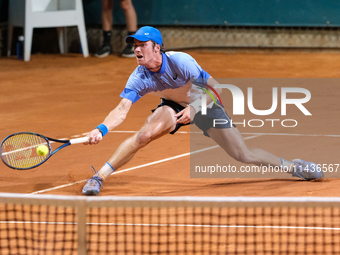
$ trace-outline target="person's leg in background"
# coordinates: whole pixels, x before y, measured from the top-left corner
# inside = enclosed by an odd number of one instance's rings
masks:
[[[125,15],[126,20],[126,24],[128,33],[128,35],[134,35],[137,30],[137,16],[133,5],[131,0],[121,0],[120,3],[122,9]],[[125,57],[134,57],[135,55],[134,53],[133,44],[128,44],[124,49],[122,53],[122,56]]]
[[[96,57],[101,57],[99,58],[105,57],[111,54],[112,54],[111,37],[112,31],[112,24],[113,20],[112,16],[113,8],[113,0],[102,0],[102,24],[103,38],[103,43],[100,47],[95,54]]]

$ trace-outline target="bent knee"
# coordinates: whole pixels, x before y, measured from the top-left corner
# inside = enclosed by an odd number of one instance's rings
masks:
[[[146,145],[150,142],[152,141],[152,136],[151,132],[145,131],[141,131],[137,133],[137,137],[136,141],[140,147],[144,147]]]
[[[251,152],[247,150],[248,151],[244,151],[236,153],[236,154],[232,157],[236,160],[242,163],[248,164],[252,164],[254,162],[254,158]]]
[[[131,1],[127,0],[122,0],[120,3],[120,5],[123,11],[125,11],[129,10],[132,6],[132,5]]]

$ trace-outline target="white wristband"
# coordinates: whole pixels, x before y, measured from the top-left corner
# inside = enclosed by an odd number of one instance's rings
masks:
[[[193,103],[192,103],[188,105],[192,106],[195,110],[197,114],[200,110],[201,112],[201,103],[202,105],[201,101],[203,100],[200,99],[195,100]]]

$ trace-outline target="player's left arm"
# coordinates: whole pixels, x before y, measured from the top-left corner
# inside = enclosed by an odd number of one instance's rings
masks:
[[[178,118],[176,123],[187,124],[193,121],[195,114],[197,113],[195,108],[191,105],[189,105],[180,112],[175,115],[176,118]],[[218,85],[218,83],[211,75],[207,80],[207,84],[213,88],[214,88],[217,83]],[[213,102],[213,99],[211,97],[207,97],[207,105],[208,105]],[[219,94],[221,93],[221,89],[219,88],[214,90]],[[217,97],[214,92],[212,92],[209,88],[209,90],[214,97]]]

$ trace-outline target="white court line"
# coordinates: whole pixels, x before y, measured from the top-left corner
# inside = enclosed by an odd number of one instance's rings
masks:
[[[340,135],[336,135],[314,134],[300,134],[278,133],[242,133],[240,134],[247,135],[252,135],[252,136],[244,138],[244,140],[246,140],[254,138],[261,136],[275,135],[278,136],[302,136],[323,137],[340,137]],[[141,165],[126,169],[122,170],[112,173],[112,175],[121,173],[141,168],[161,163],[172,160],[190,155],[190,153],[184,153],[184,154],[179,155],[161,160],[156,161]],[[70,186],[87,181],[88,180],[82,180],[75,182],[55,187],[43,190],[37,191],[32,193],[28,193],[27,195],[36,194],[42,193],[58,189]],[[215,146],[209,147],[204,149],[192,152],[191,153],[192,155],[193,154],[213,149],[220,147],[217,145]],[[138,131],[119,131],[113,130],[115,131],[110,131],[110,133],[135,133]],[[203,133],[201,132],[195,132],[179,131],[175,133],[179,133],[188,134],[193,133]],[[81,135],[85,135],[88,133],[84,133]],[[79,137],[77,136],[72,136],[75,137]]]
[[[37,147],[41,145],[42,144],[36,144],[38,145],[34,145],[27,147],[22,148],[15,150],[7,152],[3,152],[2,155],[5,156],[9,154],[11,154],[24,151],[27,150],[31,150],[31,154],[32,153],[32,149]],[[48,143],[42,143],[46,145]]]
[[[9,154],[12,154],[18,152],[27,150],[35,148],[41,145],[47,145],[47,142],[45,142],[43,143],[34,145],[27,147],[22,148],[15,150],[7,152],[3,152],[2,155],[5,156]],[[57,142],[51,141],[48,142],[51,144],[55,143]],[[63,138],[64,139],[59,139],[61,140],[65,139]]]
[[[219,145],[214,145],[216,146],[213,146],[202,149],[187,153],[182,154],[175,156],[152,162],[137,166],[122,170],[115,172],[114,171],[111,175],[119,174],[125,172],[149,166],[169,161],[187,156],[198,153],[206,151],[220,147]],[[41,193],[50,191],[75,185],[75,184],[82,183],[87,181],[87,179],[79,181],[76,182],[70,183],[64,185],[58,186],[51,188],[33,192],[25,195],[41,194],[39,193]],[[253,135],[255,136],[250,136],[243,139],[246,140],[258,137],[261,135]]]
[[[136,133],[139,131],[122,131],[112,130],[114,131],[109,131],[109,133]],[[196,132],[180,131],[176,131],[176,135],[178,133],[186,134],[193,133],[203,133],[201,132]],[[86,136],[86,133],[85,134]]]
[[[340,228],[322,227],[309,227],[287,226],[256,226],[248,225],[250,226],[244,225],[210,225],[188,224],[163,224],[129,223],[86,223],[86,225],[105,226],[135,226],[158,227],[183,227],[206,228],[244,228],[267,229],[293,229],[316,230],[331,230],[336,231],[340,230]],[[0,221],[0,224],[36,224],[67,225],[77,225],[77,222],[45,222],[23,221]]]
[[[261,135],[265,135],[282,136],[293,136],[310,137],[340,137],[340,135],[335,135],[319,134],[298,134],[282,133],[243,133],[241,134],[248,135],[256,135],[254,134]]]
[[[244,132],[240,134],[247,135],[264,135],[283,136],[299,136],[304,137],[302,136],[309,137],[340,137],[340,135],[336,135],[318,134],[300,134],[282,133],[254,133]],[[185,134],[202,134],[202,132],[198,132],[182,131],[177,131],[176,134],[178,133]],[[108,131],[111,133],[135,133],[139,131],[118,131],[114,130],[112,131]],[[88,134],[86,133],[82,134],[84,135]]]

